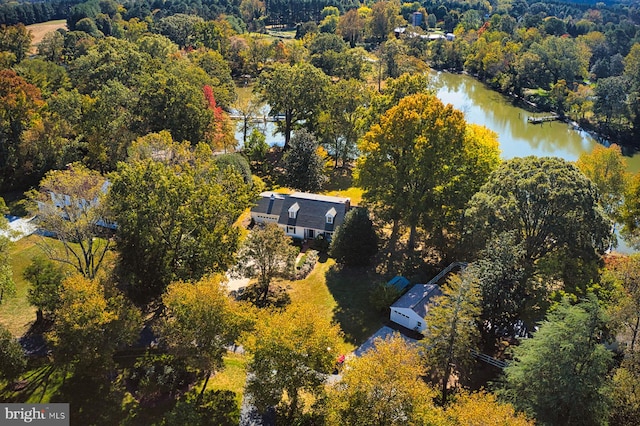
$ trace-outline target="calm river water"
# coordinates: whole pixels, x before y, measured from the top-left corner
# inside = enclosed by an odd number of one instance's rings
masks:
[[[598,142],[586,132],[574,128],[568,124],[560,122],[548,122],[541,124],[532,124],[527,121],[528,116],[545,115],[532,113],[513,105],[510,99],[489,89],[483,84],[468,75],[453,74],[433,71],[431,75],[433,85],[436,89],[438,98],[464,112],[467,122],[484,125],[498,134],[501,152],[504,159],[531,155],[542,156],[555,156],[574,161],[584,152],[590,152]],[[274,123],[263,123],[262,128],[270,145],[282,145],[285,141],[282,135],[274,133],[275,127]],[[628,170],[633,173],[640,172],[640,153],[627,158]],[[245,98],[251,95],[251,87],[238,88],[238,95]],[[618,251],[627,252],[631,251],[619,237]],[[238,132],[236,136],[241,145],[242,133]],[[264,108],[264,114],[268,113],[268,108]]]
[[[464,113],[467,122],[484,125],[498,134],[503,159],[532,155],[541,156],[557,156],[574,162],[583,152],[590,152],[598,142],[587,132],[575,129],[571,125],[560,122],[546,122],[542,124],[532,124],[527,121],[528,116],[545,115],[532,113],[513,105],[511,99],[489,89],[483,84],[468,75],[446,73],[433,71],[431,75],[433,85],[437,91],[437,96],[445,103],[449,103]],[[274,123],[267,123],[264,129],[269,145],[283,145],[284,139],[282,135],[274,133],[275,127]],[[640,154],[627,158],[630,172],[640,172]],[[251,87],[238,88],[239,97],[251,96]],[[238,132],[235,137],[242,143],[242,133]],[[268,113],[268,108],[264,108],[264,114]]]

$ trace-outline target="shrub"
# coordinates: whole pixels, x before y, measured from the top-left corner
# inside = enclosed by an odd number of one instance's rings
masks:
[[[385,313],[393,302],[401,295],[401,291],[399,291],[396,287],[388,285],[385,283],[378,283],[371,292],[370,295],[369,300],[371,304],[377,311],[381,313]]]
[[[311,247],[321,253],[327,253],[329,249],[330,245],[330,241],[329,241],[322,235],[318,235],[311,243]]]
[[[300,280],[306,278],[311,272],[314,268],[318,260],[319,256],[318,251],[314,250],[308,250],[306,254],[301,258],[296,268],[295,279]]]

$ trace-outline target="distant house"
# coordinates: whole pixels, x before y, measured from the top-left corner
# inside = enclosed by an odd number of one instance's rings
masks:
[[[311,239],[322,236],[329,240],[332,238],[334,232],[343,222],[346,214],[350,208],[350,199],[346,198],[298,192],[291,194],[284,194],[272,192],[262,192],[256,206],[251,209],[251,218],[257,223],[276,223],[290,236],[302,239]]]
[[[395,323],[412,330],[422,332],[426,329],[426,324],[424,319],[434,298],[442,294],[440,287],[446,280],[449,274],[457,272],[465,267],[467,263],[453,262],[426,284],[416,284],[406,293],[390,306],[390,320]]]
[[[38,210],[43,213],[52,208],[56,210],[61,217],[72,222],[78,220],[78,217],[87,214],[85,213],[99,204],[99,200],[97,196],[92,200],[87,200],[83,198],[78,199],[66,194],[55,193],[49,190],[49,195],[51,199],[51,204],[40,201],[37,202]],[[117,224],[102,218],[96,218],[94,225],[111,230],[117,229]],[[101,194],[106,194],[111,184],[109,180],[105,180],[100,190]]]

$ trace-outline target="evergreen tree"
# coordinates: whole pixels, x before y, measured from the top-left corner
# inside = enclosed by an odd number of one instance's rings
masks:
[[[441,381],[441,402],[444,406],[447,402],[449,381],[455,368],[460,372],[471,360],[471,350],[476,347],[478,336],[477,321],[480,315],[478,284],[476,278],[467,273],[452,275],[443,289],[443,294],[435,299],[425,318],[426,325],[425,338],[422,342],[424,349],[424,356],[428,367]]]
[[[313,192],[320,189],[327,179],[324,173],[324,160],[318,153],[318,143],[314,136],[304,129],[299,129],[290,140],[290,148],[283,157],[286,184],[296,189],[307,192]]]
[[[535,417],[541,425],[598,425],[606,423],[608,409],[606,392],[604,386],[607,379],[607,374],[612,364],[612,354],[602,343],[606,325],[606,319],[597,299],[592,294],[587,300],[577,305],[570,305],[566,298],[550,312],[532,338],[524,340],[513,352],[514,361],[504,369],[504,383],[500,393],[503,398],[512,402],[517,409]]]
[[[331,243],[330,254],[338,262],[350,266],[362,266],[368,264],[372,256],[377,253],[378,245],[378,238],[373,228],[373,224],[366,209],[362,208],[354,208],[347,213],[343,222],[335,232]]]

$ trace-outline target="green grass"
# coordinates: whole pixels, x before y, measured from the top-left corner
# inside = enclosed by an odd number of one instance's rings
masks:
[[[247,360],[244,355],[233,353],[228,353],[224,358],[224,368],[221,372],[217,372],[210,380],[207,386],[207,389],[212,390],[230,390],[236,394],[236,399],[239,408],[241,406],[247,374],[246,372],[247,364]]]
[[[339,268],[333,259],[327,259],[318,263],[310,275],[305,280],[287,282],[291,287],[290,294],[293,303],[303,303],[312,304],[335,322],[339,324],[344,333],[344,339],[342,351],[346,353],[352,351],[374,333],[383,323],[385,316],[376,312],[369,300],[369,295],[373,287],[379,280],[375,273],[362,269]]]
[[[66,373],[50,364],[35,367],[29,370],[20,377],[19,383],[23,383],[24,387],[19,390],[15,391],[8,388],[4,382],[0,388],[0,400],[7,402],[34,403],[45,403],[50,402],[59,391],[65,380]]]
[[[16,285],[16,295],[12,297],[6,297],[0,308],[0,323],[8,329],[14,336],[21,336],[28,330],[31,324],[35,319],[35,313],[36,309],[27,302],[27,295],[30,285],[23,277],[23,273],[26,268],[34,257],[43,253],[36,243],[40,237],[33,235],[15,242],[12,247],[10,253],[10,259],[13,272],[14,281]]]

